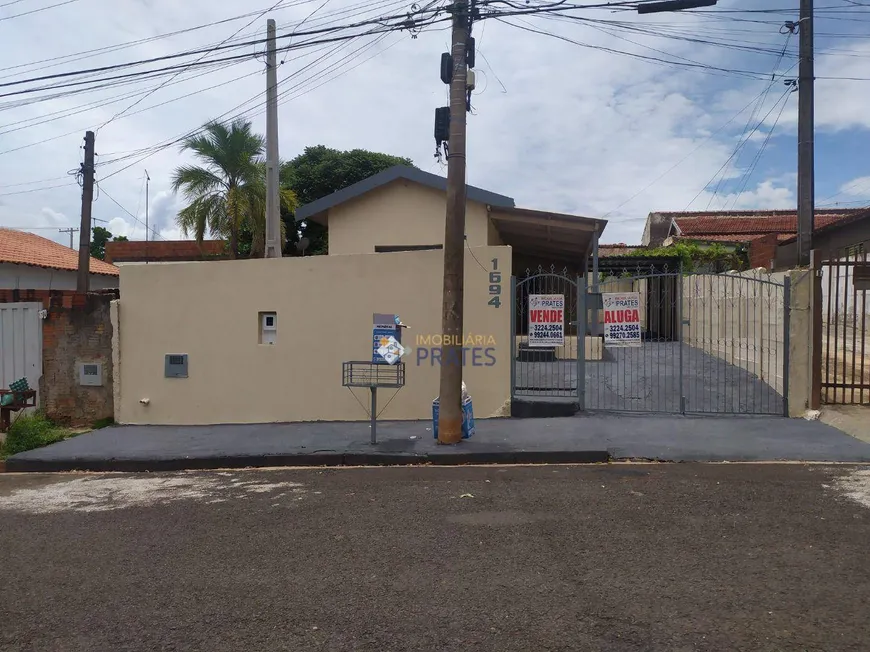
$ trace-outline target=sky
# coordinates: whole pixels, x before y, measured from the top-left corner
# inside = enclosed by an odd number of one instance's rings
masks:
[[[446,22],[415,34],[399,31],[347,41],[300,47],[310,37],[290,34],[412,11],[412,3],[392,0],[287,0],[276,2],[133,0],[16,0],[0,8],[0,226],[24,228],[67,245],[70,237],[58,229],[78,226],[82,194],[73,174],[81,162],[84,131],[96,130],[97,192],[93,208],[94,224],[131,239],[145,239],[146,172],[151,238],[183,238],[174,220],[185,201],[171,192],[172,171],[193,161],[174,141],[210,120],[243,114],[264,134],[265,64],[262,56],[175,71],[178,77],[134,78],[127,83],[68,95],[73,77],[2,86],[34,77],[118,64],[263,37],[267,17],[276,19],[280,44],[298,46],[279,55],[279,149],[282,160],[318,144],[344,150],[363,148],[411,158],[420,169],[446,176],[446,168],[435,159],[434,108],[447,105],[447,88],[439,79],[440,54],[450,49]],[[798,34],[790,34],[784,23],[798,20],[797,0],[720,0],[715,8],[654,15],[598,7],[555,14],[483,20],[475,24],[477,84],[468,121],[468,184],[513,197],[518,206],[608,219],[603,242],[639,243],[647,214],[652,211],[794,208],[796,203],[797,98],[785,81],[797,78]],[[870,0],[819,0],[816,18],[816,201],[818,207],[870,206]],[[96,78],[262,51],[260,44],[96,74]],[[46,90],[8,95],[38,87]]]

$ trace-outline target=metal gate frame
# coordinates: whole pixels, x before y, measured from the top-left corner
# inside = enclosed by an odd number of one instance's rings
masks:
[[[576,319],[570,321],[566,321],[566,325],[576,326],[577,353],[576,358],[576,388],[574,388],[580,409],[584,411],[585,391],[585,369],[585,333],[586,329],[585,290],[581,292],[585,278],[581,276],[576,276],[572,279],[564,269],[562,274],[556,272],[555,267],[551,266],[550,271],[546,272],[539,266],[537,274],[529,274],[518,281],[516,276],[511,276],[510,286],[511,290],[510,349],[511,370],[510,368],[511,400],[522,398],[517,392],[517,314],[518,308],[517,299],[524,286],[538,279],[548,279],[565,284],[565,288],[573,289],[574,295],[574,307]],[[557,395],[561,398],[571,398],[567,395]],[[566,311],[569,306],[566,300]]]
[[[675,414],[699,413],[716,414],[767,414],[788,416],[789,323],[790,319],[790,279],[786,275],[782,283],[773,280],[727,273],[717,274],[684,274],[681,265],[679,270],[673,271],[643,273],[638,269],[636,274],[617,279],[628,282],[635,288],[638,281],[656,282],[655,279],[675,279],[673,305],[666,312],[675,312],[671,318],[660,312],[658,319],[671,322],[656,324],[657,333],[651,341],[672,341],[678,343],[675,348],[678,359],[676,363],[677,381],[672,385],[671,392],[676,388],[677,396],[672,398],[673,406],[657,405],[652,409],[633,409],[623,406],[615,408],[602,408],[598,405],[593,406],[604,411],[625,412],[661,412]],[[768,338],[772,334],[783,339],[781,357],[774,349],[774,362],[768,366],[768,372],[773,369],[773,385],[748,367],[736,365],[724,358],[691,344],[692,336],[686,334],[686,326],[690,326],[690,321],[684,314],[684,283],[690,278],[710,279],[711,297],[713,297],[712,284],[717,281],[723,286],[721,302],[732,301],[731,311],[735,300],[744,298],[756,300],[761,321],[760,329],[767,329]],[[592,288],[588,287],[586,276],[571,277],[566,272],[559,274],[552,266],[549,272],[539,268],[537,273],[528,275],[518,281],[515,276],[511,276],[511,338],[510,343],[511,365],[511,399],[535,397],[519,394],[517,384],[518,349],[517,344],[517,320],[520,308],[519,299],[524,287],[539,279],[546,279],[566,289],[575,291],[576,319],[569,322],[566,315],[566,325],[576,326],[576,387],[570,387],[574,395],[561,393],[563,389],[556,389],[547,397],[575,398],[580,411],[585,411],[589,406],[589,397],[586,385],[591,379],[587,379],[586,338],[597,323],[596,315],[601,305],[601,291],[594,279]],[[734,407],[734,373],[738,373],[736,409],[719,409],[718,398],[715,409],[692,409],[698,406],[687,404],[684,355],[686,345],[691,348],[689,365],[694,356],[706,356],[723,365],[726,394],[731,372],[731,403]],[[775,395],[779,393],[782,404],[782,410],[766,393],[760,397],[751,392],[767,391],[767,387],[760,390],[744,381],[743,390],[746,395],[741,395],[740,377],[745,373],[757,382],[765,384]],[[734,316],[723,308],[716,308],[717,312],[721,309],[723,316],[717,328],[717,338],[726,340],[731,339],[731,347],[735,347],[733,333],[728,333],[729,323],[733,327]],[[738,319],[744,319],[747,336],[745,355],[749,355],[748,331],[760,328],[754,321],[750,326],[749,308],[742,311],[738,305],[737,311]],[[768,409],[743,411],[743,399],[763,406],[765,396],[768,402]],[[754,350],[764,369],[763,358],[772,356],[769,347]],[[776,307],[772,314],[769,308],[771,304],[782,307],[781,323],[776,323]],[[776,377],[778,373],[782,373],[781,393],[776,391]],[[757,330],[753,330],[754,337],[764,345],[764,330],[759,334]],[[650,313],[646,312],[647,337],[651,334]],[[727,292],[730,283],[732,290],[737,287],[737,297],[730,297]],[[669,330],[673,339],[662,339],[662,327],[666,334]],[[720,335],[721,322],[725,322],[725,336]],[[768,292],[767,303],[761,295],[764,291]],[[694,305],[687,316],[691,318],[695,310]],[[588,315],[590,311],[594,313],[591,322]],[[720,379],[717,374],[715,378],[717,387]],[[750,297],[750,287],[755,294]],[[659,293],[668,291],[659,288]],[[745,325],[739,323],[738,330]],[[570,302],[566,301],[566,311]],[[717,366],[717,373],[722,373]]]
[[[828,259],[820,262],[819,294],[821,318],[819,374],[820,378],[820,401],[826,404],[870,404],[870,348],[867,344],[868,337],[867,324],[868,319],[867,292],[868,281],[864,277],[870,263],[870,258],[863,245],[855,245],[830,253]]]

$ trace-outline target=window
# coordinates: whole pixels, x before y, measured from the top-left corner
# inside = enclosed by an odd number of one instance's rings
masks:
[[[381,253],[415,251],[438,250],[443,249],[443,245],[439,244],[434,245],[386,245],[382,246],[378,245],[375,246],[375,253]]]

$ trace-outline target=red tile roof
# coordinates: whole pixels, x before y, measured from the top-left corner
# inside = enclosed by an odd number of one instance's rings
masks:
[[[695,212],[658,213],[671,217],[679,228],[681,236],[686,239],[743,241],[739,236],[777,233],[783,240],[797,233],[797,216],[795,210],[772,210],[768,211]],[[858,209],[816,209],[815,228],[823,228],[866,212],[865,208]]]
[[[770,232],[762,233],[737,233],[725,235],[717,234],[692,234],[681,236],[674,236],[674,240],[688,240],[710,242],[723,242],[734,243],[751,242],[767,235]],[[777,233],[777,239],[781,242],[794,238],[794,234],[790,233]]]
[[[0,228],[0,263],[9,263],[29,265],[45,268],[74,271],[78,270],[78,251],[69,248],[37,235],[26,232]],[[119,276],[118,268],[101,260],[92,257],[90,261],[90,273],[112,276]]]

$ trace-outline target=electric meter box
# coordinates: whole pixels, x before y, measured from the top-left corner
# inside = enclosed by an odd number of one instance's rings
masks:
[[[170,378],[188,378],[188,354],[165,354],[165,377]]]

